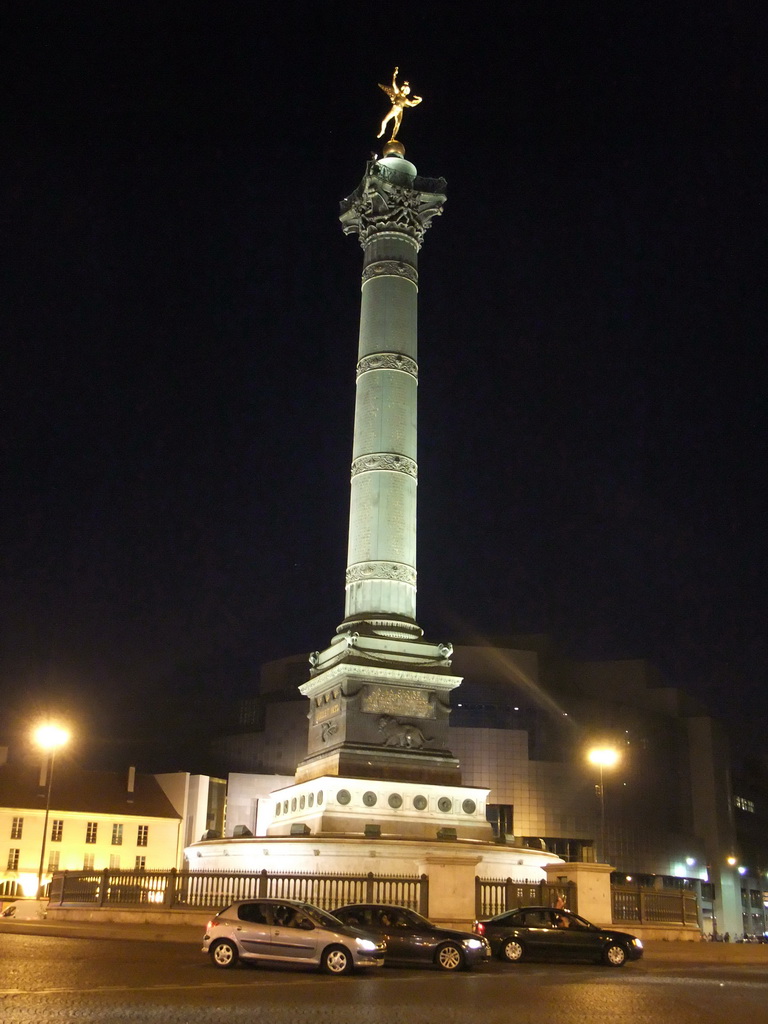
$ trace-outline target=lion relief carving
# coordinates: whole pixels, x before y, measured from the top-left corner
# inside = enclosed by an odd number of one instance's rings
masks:
[[[378,729],[383,733],[383,745],[412,749],[420,749],[431,741],[432,737],[426,737],[418,726],[407,722],[403,722],[388,715],[382,715],[379,719]]]

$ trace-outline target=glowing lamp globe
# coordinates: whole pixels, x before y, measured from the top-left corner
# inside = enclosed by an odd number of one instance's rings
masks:
[[[42,749],[53,751],[65,745],[70,740],[70,732],[65,728],[56,724],[51,723],[47,723],[39,726],[35,731],[33,735],[35,743]]]

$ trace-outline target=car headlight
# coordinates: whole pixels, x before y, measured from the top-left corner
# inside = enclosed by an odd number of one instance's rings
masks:
[[[483,944],[481,940],[472,938],[463,941],[463,945],[467,948],[472,949],[477,949],[482,948]]]
[[[634,946],[641,949],[643,948],[643,944],[641,940],[637,938],[636,937],[633,941]]]
[[[356,942],[359,949],[366,952],[375,952],[378,948],[377,944],[371,940],[358,938],[357,937]]]

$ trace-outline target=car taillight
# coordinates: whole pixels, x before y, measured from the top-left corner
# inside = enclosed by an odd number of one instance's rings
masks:
[[[485,927],[482,922],[476,921],[474,925],[474,932],[483,936],[485,932]]]

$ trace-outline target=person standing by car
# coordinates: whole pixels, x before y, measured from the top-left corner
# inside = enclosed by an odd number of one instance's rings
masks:
[[[570,920],[566,915],[556,914],[555,916],[556,926],[559,928],[568,928],[570,925]],[[565,901],[561,894],[559,895],[555,905],[555,910],[566,909],[565,905]]]

